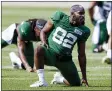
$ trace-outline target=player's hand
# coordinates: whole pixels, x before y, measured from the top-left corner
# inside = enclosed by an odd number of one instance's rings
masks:
[[[42,45],[46,47],[48,50],[49,47],[47,43],[43,42]]]
[[[82,79],[81,81],[81,85],[86,85],[84,86],[89,87],[87,80]]]
[[[34,72],[34,71],[29,65],[27,68],[26,66],[26,71],[29,72]]]

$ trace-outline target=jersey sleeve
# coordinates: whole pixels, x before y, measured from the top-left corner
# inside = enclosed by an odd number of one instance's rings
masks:
[[[64,13],[60,11],[56,11],[51,17],[51,19],[54,23],[59,22],[64,15]]]
[[[20,34],[21,39],[24,39],[24,30],[21,30],[23,25],[25,21],[23,21],[18,25],[17,29],[18,29],[19,36]]]
[[[31,24],[28,22],[24,21],[21,23],[20,24],[17,29],[18,29],[18,33],[19,33],[21,39],[25,41],[36,40],[35,34],[33,30],[32,29]]]
[[[84,30],[82,37],[77,41],[82,42],[86,42],[90,35],[90,29],[88,27],[84,26],[85,27],[82,27],[83,32]]]

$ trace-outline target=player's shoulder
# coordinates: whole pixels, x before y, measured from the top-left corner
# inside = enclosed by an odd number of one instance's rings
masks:
[[[86,33],[90,34],[92,32],[90,30],[87,26],[83,25],[85,26],[80,26],[80,29],[84,31]]]
[[[52,20],[59,20],[65,16],[66,14],[64,12],[60,11],[56,11],[56,13],[55,11],[51,17]]]
[[[55,11],[55,13],[53,14],[60,15],[65,15],[65,13],[61,11]]]

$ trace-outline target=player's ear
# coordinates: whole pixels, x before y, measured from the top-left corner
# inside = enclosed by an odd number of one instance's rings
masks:
[[[39,30],[35,25],[34,30],[35,31]]]
[[[35,25],[34,30],[36,30],[36,26]]]

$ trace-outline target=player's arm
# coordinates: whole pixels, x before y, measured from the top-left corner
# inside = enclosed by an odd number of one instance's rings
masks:
[[[89,13],[91,21],[93,20],[94,8],[96,4],[96,2],[94,1],[92,2],[90,2],[90,6],[88,12],[89,10]]]
[[[28,72],[32,72],[33,71],[31,67],[29,65],[24,54],[25,45],[25,41],[23,41],[18,35],[17,42],[18,50],[20,58],[24,66]]]
[[[87,78],[86,73],[86,59],[85,48],[85,44],[86,46],[85,42],[79,42],[77,43],[78,45],[78,56],[79,64],[81,69],[82,75],[82,83],[85,83],[86,86],[88,86]]]
[[[41,30],[40,34],[40,38],[43,44],[44,44],[48,43],[46,41],[46,33],[50,32],[50,31],[53,26],[53,24],[51,20],[48,20],[46,24],[42,30]]]
[[[40,38],[43,44],[46,44],[46,36],[45,36],[47,32],[50,32],[53,26],[54,25],[58,22],[59,22],[62,17],[63,17],[64,13],[59,11],[56,11],[51,17],[51,19],[47,21],[46,25],[44,27],[41,31],[40,36]]]

